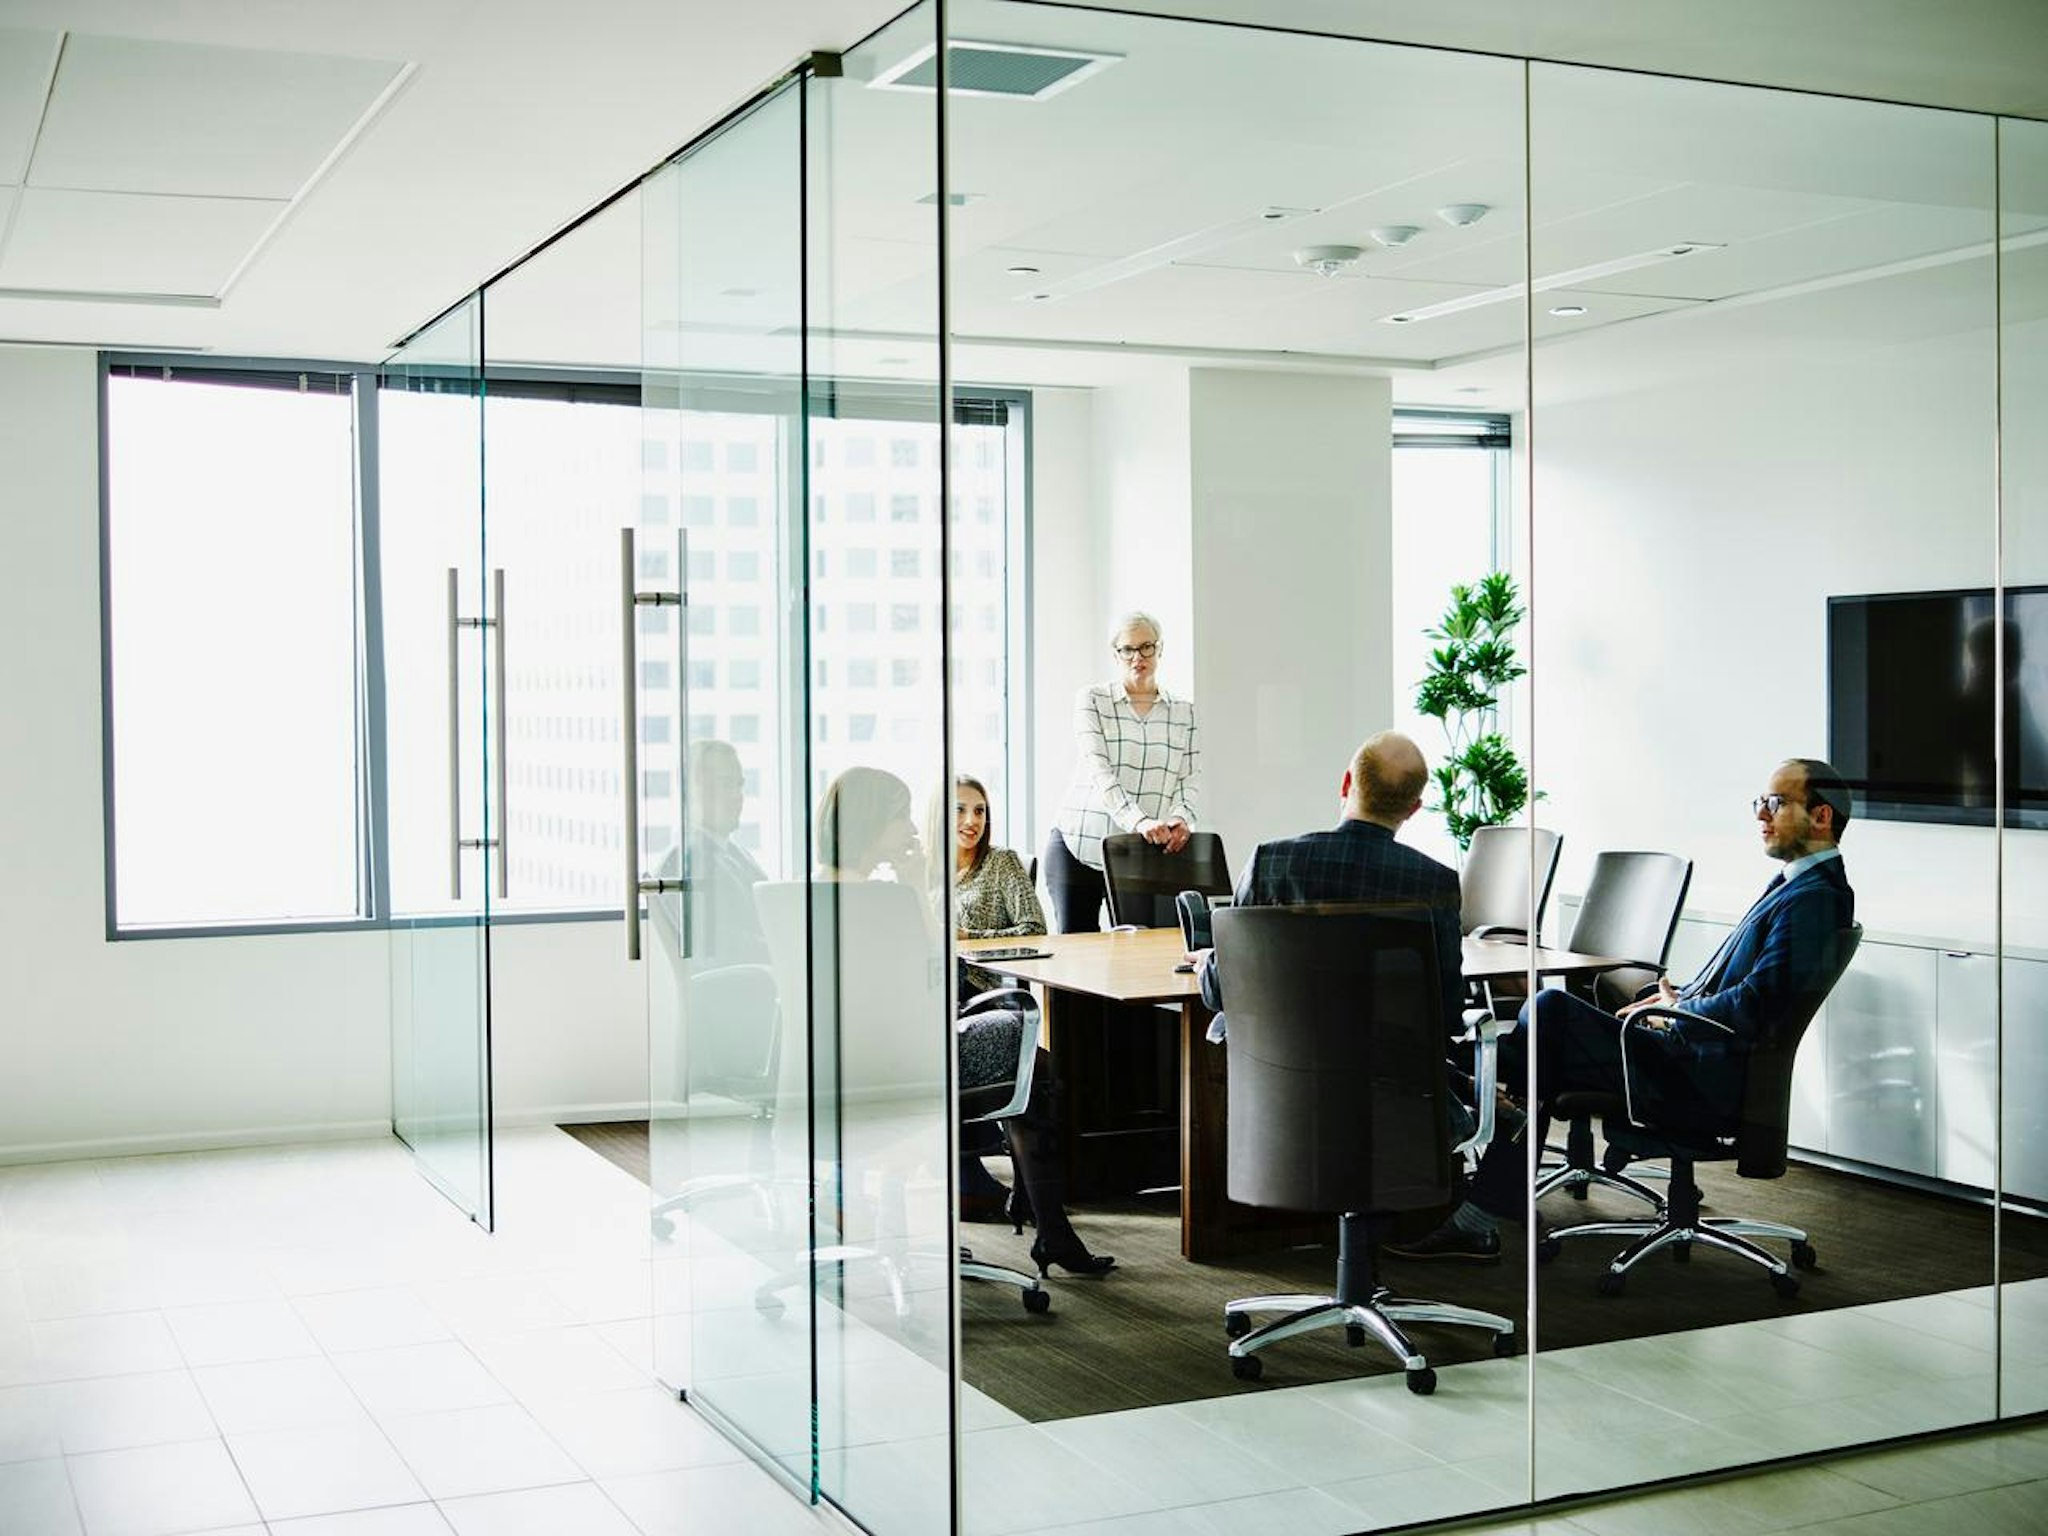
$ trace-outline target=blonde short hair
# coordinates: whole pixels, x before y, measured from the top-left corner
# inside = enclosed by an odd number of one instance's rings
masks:
[[[1108,640],[1109,646],[1114,650],[1121,636],[1131,629],[1142,627],[1150,630],[1155,644],[1163,647],[1163,631],[1159,621],[1153,614],[1140,610],[1131,610],[1120,617],[1109,631]]]

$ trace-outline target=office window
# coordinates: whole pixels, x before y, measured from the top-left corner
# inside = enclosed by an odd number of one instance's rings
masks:
[[[919,466],[919,444],[913,439],[898,438],[890,440],[891,466],[898,469],[913,469]]]
[[[890,500],[890,509],[891,521],[897,523],[915,523],[919,517],[920,498],[914,493],[893,494]]]
[[[1509,422],[1506,417],[1480,413],[1396,412],[1393,423],[1391,549],[1392,568],[1403,573],[1392,594],[1394,727],[1412,736],[1433,761],[1448,745],[1442,723],[1414,712],[1414,684],[1427,673],[1430,644],[1423,633],[1441,617],[1453,583],[1468,583],[1508,562],[1507,532],[1510,513]],[[1446,835],[1427,852],[1455,863],[1453,846]],[[1441,826],[1435,818],[1418,818],[1418,835]]]
[[[689,663],[688,684],[692,690],[713,688],[717,685],[717,664],[715,660],[703,659],[694,659]]]
[[[872,492],[849,492],[845,499],[846,514],[848,522],[869,523],[875,521],[875,500]]]
[[[759,661],[751,658],[736,658],[728,663],[729,686],[736,690],[747,690],[758,689],[761,685],[761,670]]]
[[[107,379],[106,541],[116,926],[135,927],[337,919],[358,911],[356,640],[354,573],[354,442],[349,379],[329,377],[301,394],[295,374],[288,387],[115,375]]]
[[[753,527],[759,524],[759,507],[757,498],[750,496],[729,496],[726,502],[728,526],[737,527]]]
[[[913,548],[892,550],[890,554],[891,577],[914,579],[921,575],[921,551]]]
[[[879,676],[877,659],[872,658],[855,658],[848,662],[847,677],[848,687],[873,687],[877,685]]]

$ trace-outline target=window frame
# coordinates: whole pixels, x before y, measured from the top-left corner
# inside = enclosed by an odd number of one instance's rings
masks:
[[[384,641],[382,608],[379,400],[382,365],[319,359],[230,357],[104,350],[97,355],[98,526],[104,937],[110,942],[372,931],[471,924],[473,915],[395,915],[391,900]],[[357,911],[355,917],[124,925],[119,919],[119,810],[115,786],[116,742],[114,720],[110,379],[140,372],[159,372],[166,381],[203,378],[215,387],[304,388],[301,378],[348,379],[353,425],[354,514],[352,548],[355,632],[354,702],[358,768],[354,803]],[[1031,396],[1027,389],[955,387],[948,424],[1001,424],[1012,436],[1007,491],[1010,576],[1004,595],[1008,666],[1002,707],[1011,816],[1031,803],[1032,721],[1024,704],[1031,698]],[[639,374],[485,366],[480,377],[484,391],[520,397],[641,406]],[[880,421],[929,419],[929,391],[849,380],[831,385],[812,404],[833,416]],[[623,916],[616,905],[491,913],[492,925],[609,921]],[[744,391],[704,403],[715,410],[745,404]]]

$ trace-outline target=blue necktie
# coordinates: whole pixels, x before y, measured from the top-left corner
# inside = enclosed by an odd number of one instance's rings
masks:
[[[1786,881],[1785,874],[1781,871],[1774,876],[1758,899],[1713,954],[1708,962],[1681,993],[1681,999],[1697,996],[1719,985],[1723,967],[1738,938],[1742,935],[1768,900]]]

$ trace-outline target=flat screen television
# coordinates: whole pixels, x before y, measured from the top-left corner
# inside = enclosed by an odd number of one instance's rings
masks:
[[[1879,819],[1992,826],[1996,804],[1994,757],[1995,723],[1994,597],[1990,589],[1830,597],[1828,608],[1829,758],[1853,787],[1856,816]],[[2048,586],[2005,590],[2004,721],[2005,825],[2048,829]]]

